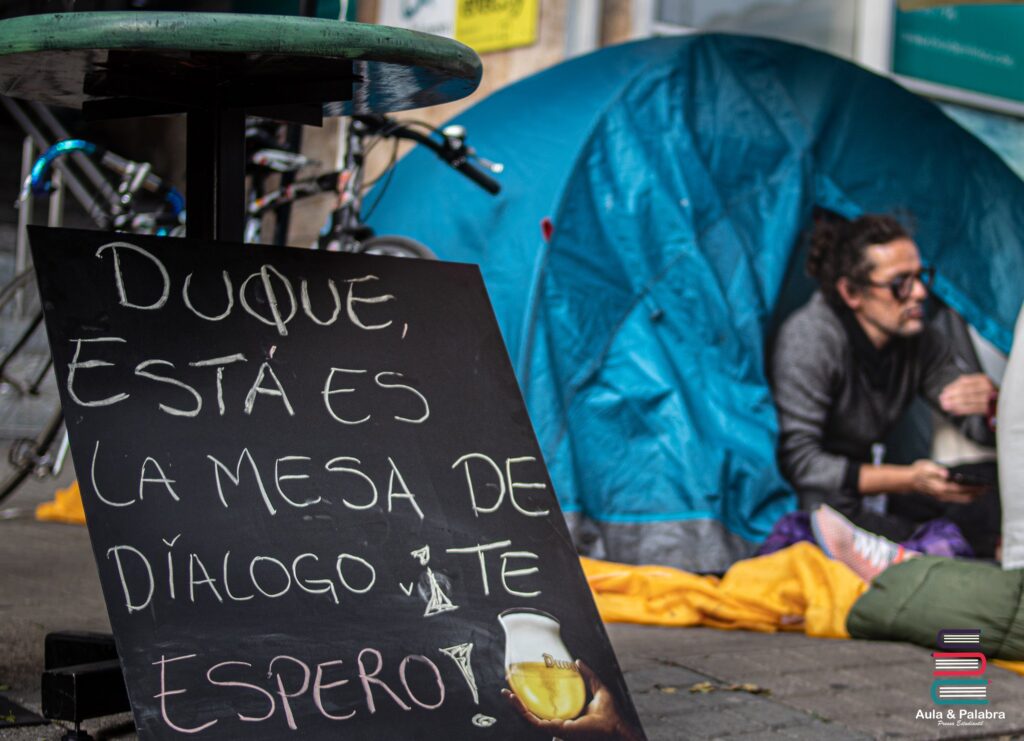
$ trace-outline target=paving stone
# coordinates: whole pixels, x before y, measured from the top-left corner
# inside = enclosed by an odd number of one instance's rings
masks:
[[[832,724],[823,723],[810,726],[802,726],[784,730],[784,738],[803,741],[854,741],[861,741],[872,738],[870,735],[854,731]]]
[[[839,729],[820,722],[804,727],[777,728],[758,732],[744,732],[723,737],[729,741],[788,741],[809,738],[819,740],[827,739],[827,741],[866,741],[872,738],[871,736],[844,729]]]
[[[753,682],[767,689],[776,697],[782,697],[797,694],[804,694],[822,691],[822,682],[799,674],[788,673],[784,674],[777,673],[773,675],[745,675],[741,677],[731,678],[727,681]]]
[[[766,725],[772,728],[778,728],[812,724],[816,725],[820,722],[811,715],[793,707],[774,701],[765,701],[758,703],[747,702],[745,707]]]
[[[637,691],[633,688],[675,687],[681,692],[687,692],[691,686],[697,683],[708,680],[708,675],[680,667],[666,667],[662,665],[656,665],[625,671],[624,675],[632,691]]]
[[[735,681],[753,675],[764,676],[767,672],[767,668],[756,660],[745,656],[708,654],[708,655],[688,657],[688,666],[725,681]]]
[[[721,736],[720,739],[726,739],[729,741],[784,741],[790,737],[786,733],[785,729],[766,729],[753,732],[742,732],[738,734],[731,734],[727,736]]]
[[[697,738],[708,739],[724,737],[741,729],[757,731],[767,729],[765,725],[761,723],[751,724],[750,719],[726,709],[719,708],[712,711],[704,711],[691,713],[681,720],[677,729],[680,734],[677,738]]]

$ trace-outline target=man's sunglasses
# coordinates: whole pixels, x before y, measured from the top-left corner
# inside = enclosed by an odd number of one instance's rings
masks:
[[[935,276],[935,267],[927,266],[915,272],[903,273],[898,275],[886,282],[878,282],[865,279],[861,282],[866,285],[889,289],[896,300],[902,302],[908,300],[913,292],[915,281],[920,281],[926,288],[930,288]]]

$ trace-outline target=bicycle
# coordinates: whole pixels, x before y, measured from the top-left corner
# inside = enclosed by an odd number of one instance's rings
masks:
[[[437,259],[434,252],[418,241],[397,235],[376,236],[363,218],[363,197],[371,184],[364,181],[365,157],[378,140],[391,139],[396,146],[391,161],[375,182],[392,174],[399,140],[410,140],[430,149],[443,161],[493,195],[500,192],[500,184],[474,164],[472,160],[494,173],[502,172],[502,165],[487,161],[466,145],[466,132],[462,126],[450,126],[440,129],[418,122],[404,123],[383,115],[359,115],[350,118],[342,169],[301,180],[251,200],[248,207],[246,230],[246,242],[260,241],[260,225],[265,214],[301,199],[325,193],[336,193],[336,204],[322,230],[315,247],[324,250],[427,259]],[[368,146],[366,139],[374,139]]]
[[[186,222],[185,199],[179,191],[154,173],[150,164],[126,159],[88,140],[70,138],[46,107],[5,100],[4,105],[42,151],[22,184],[17,205],[25,209],[32,197],[50,197],[60,188],[70,191],[98,228],[140,234],[183,236]],[[29,475],[58,477],[68,453],[67,434],[62,432],[63,415],[58,405],[35,435],[15,438],[8,451],[9,472],[0,477],[0,502],[12,494]],[[43,319],[42,309],[31,295],[27,324],[0,356],[0,392],[15,393],[20,399],[38,397],[52,366],[48,352],[41,366],[14,368],[25,365],[26,349],[37,335]],[[285,172],[310,163],[300,155],[271,147],[278,143],[261,136],[267,133],[255,124],[251,130],[251,140],[257,148],[249,159],[254,188],[259,189],[269,173]],[[11,314],[8,306],[21,301],[34,285],[34,270],[29,266],[0,291],[0,314]],[[47,147],[43,128],[62,138]],[[59,187],[50,177],[59,172]]]
[[[18,106],[11,112],[43,152],[35,161],[21,188],[18,201],[19,208],[26,208],[33,196],[50,196],[56,189],[50,173],[59,171],[61,185],[72,193],[99,228],[159,235],[177,235],[182,233],[185,221],[184,198],[177,190],[153,173],[149,163],[129,160],[82,139],[63,138],[48,147],[40,127],[28,118],[28,112]],[[27,322],[0,357],[0,393],[15,394],[19,399],[40,398],[42,386],[51,378],[52,360],[46,350],[44,361],[37,365],[32,362],[28,349],[38,335],[43,322],[43,311],[34,294],[34,269],[29,267],[16,275],[0,292],[0,314],[12,317],[11,307],[17,307],[12,318],[27,316]],[[30,474],[42,477],[59,475],[68,454],[67,434],[63,431],[63,416],[59,404],[47,414],[42,427],[32,436],[15,438],[8,451],[9,470],[0,478],[0,502],[11,495]],[[42,124],[58,135],[66,134],[51,113],[40,106],[35,112]],[[141,205],[151,195],[159,202],[146,211]],[[100,166],[118,177],[113,184],[103,173]],[[8,108],[18,105],[5,99]]]
[[[24,181],[17,202],[24,209],[32,197],[49,197],[61,187],[71,192],[98,228],[140,234],[183,236],[186,222],[185,199],[179,191],[153,172],[150,163],[126,159],[88,140],[71,138],[50,111],[43,106],[3,99],[3,104],[42,151]],[[12,494],[29,475],[58,477],[66,459],[68,444],[61,411],[58,405],[35,435],[15,439],[7,452],[11,470],[0,478],[0,502]],[[13,366],[23,365],[24,352],[42,326],[42,308],[34,304],[27,325],[0,356],[0,391],[14,392],[21,398],[38,397],[53,364],[47,352],[44,364],[12,373]],[[255,121],[245,132],[254,149],[248,160],[254,190],[259,191],[269,174],[292,171],[312,163],[299,154],[276,148],[279,143]],[[8,307],[34,286],[32,267],[20,272],[0,293],[0,314],[9,313]],[[52,145],[46,145],[45,129],[60,139]],[[59,186],[50,178],[56,171],[61,177]]]
[[[35,473],[41,477],[60,474],[68,451],[66,434],[56,450],[52,449],[63,427],[63,416],[59,405],[48,413],[41,429],[32,437],[18,437],[12,443],[8,452],[8,461],[11,467],[0,479],[0,502],[12,493],[30,474]],[[41,363],[35,363],[25,349],[37,333],[43,317],[41,308],[37,308],[10,347],[0,358],[0,392],[16,395],[20,399],[41,397],[40,391],[52,368],[52,359],[47,351]],[[34,284],[34,268],[29,268],[18,275],[0,291],[0,313],[19,300],[20,294]]]

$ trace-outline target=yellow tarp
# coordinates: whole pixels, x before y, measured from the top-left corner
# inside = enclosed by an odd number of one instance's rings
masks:
[[[636,566],[582,559],[584,571],[601,615],[606,622],[627,622],[667,626],[703,626],[771,632],[782,630],[799,630],[813,636],[839,638],[849,637],[845,627],[846,616],[856,600],[868,586],[846,566],[829,558],[818,548],[808,543],[799,543],[767,556],[739,561],[720,579],[657,566]]]
[[[782,630],[804,631],[809,637],[850,638],[845,627],[847,616],[855,601],[869,586],[843,564],[827,557],[817,546],[804,541],[770,555],[739,561],[720,579],[661,566],[635,566],[581,558],[582,566],[601,616],[605,622],[623,622],[677,627],[698,626],[771,632]],[[993,660],[995,664],[1024,676],[1024,661]]]
[[[37,520],[73,524],[86,524],[85,515],[77,479],[66,489],[57,490],[53,501],[39,504],[36,509],[35,516]]]

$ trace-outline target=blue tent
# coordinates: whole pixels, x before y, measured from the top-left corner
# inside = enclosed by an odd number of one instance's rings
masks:
[[[378,232],[407,234],[428,244],[446,259],[480,264],[562,506],[581,543],[595,542],[599,556],[634,562],[658,562],[696,570],[719,570],[752,552],[780,515],[795,508],[795,498],[775,466],[776,419],[765,370],[765,348],[779,316],[809,296],[798,238],[816,204],[841,213],[910,211],[924,259],[939,270],[934,291],[998,347],[1007,351],[1024,289],[1024,185],[996,155],[946,117],[936,106],[857,66],[816,51],[770,40],[724,35],[653,39],[611,48],[572,60],[502,90],[458,117],[478,151],[505,164],[502,195],[492,198],[424,152],[414,151],[401,162],[372,220]],[[547,243],[539,223],[548,216],[555,226]]]

